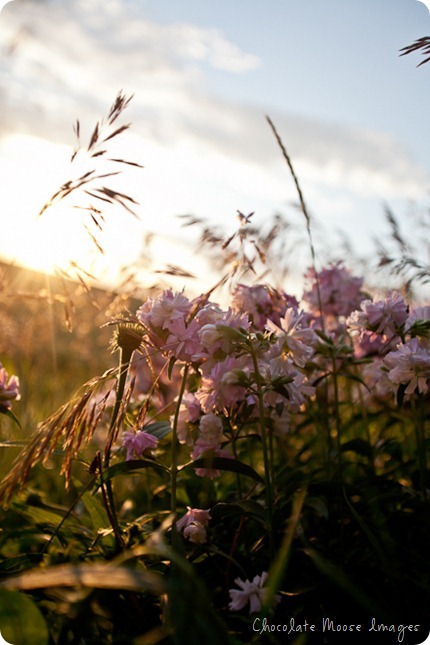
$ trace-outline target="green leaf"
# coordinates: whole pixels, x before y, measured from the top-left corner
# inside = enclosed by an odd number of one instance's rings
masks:
[[[172,356],[169,361],[168,368],[168,379],[171,380],[172,372],[176,361],[176,357]]]
[[[265,509],[258,503],[252,500],[245,500],[243,501],[239,501],[235,503],[227,503],[221,502],[212,507],[211,511],[211,515],[214,519],[218,517],[223,518],[228,516],[245,515],[251,517],[259,522],[266,527],[267,525],[267,515]]]
[[[174,563],[172,563],[169,581],[168,610],[167,614],[172,630],[172,641],[177,645],[202,645],[218,645],[222,643],[226,645],[233,645],[233,641],[230,637],[225,627],[212,606],[210,595],[205,585],[188,563],[177,555]]]
[[[107,481],[119,475],[128,475],[140,470],[147,468],[152,468],[163,471],[168,473],[169,471],[164,465],[152,459],[141,458],[143,459],[121,462],[113,465],[103,471],[103,481]],[[101,483],[100,479],[97,480],[96,487],[100,487]]]
[[[321,498],[317,497],[308,497],[306,501],[306,507],[312,508],[316,513],[325,519],[328,519],[329,515],[329,511],[326,503]]]
[[[43,555],[38,553],[29,553],[27,554],[9,557],[3,561],[0,565],[0,570],[9,574],[13,573],[17,573],[22,570],[31,568],[37,564],[43,559]]]
[[[386,554],[384,549],[365,521],[352,505],[345,493],[344,497],[351,513],[354,518],[360,526],[367,537],[375,552],[379,558],[383,567],[388,574],[392,571],[392,564]]]
[[[264,603],[264,610],[269,611],[273,606],[273,602],[276,594],[279,588],[290,559],[292,551],[292,546],[297,527],[300,521],[302,510],[307,494],[307,489],[304,487],[298,491],[293,501],[293,506],[291,515],[285,529],[284,537],[275,559],[270,568],[266,595]]]
[[[99,530],[110,526],[110,522],[105,508],[98,498],[89,492],[85,492],[82,497],[82,500],[88,513],[93,530],[97,533]]]
[[[40,506],[35,506],[31,504],[14,501],[11,506],[14,510],[31,520],[37,525],[50,525],[57,526],[65,514],[65,511],[45,506],[42,502]]]
[[[364,380],[364,379],[357,375],[350,372],[350,371],[346,369],[342,369],[339,371],[339,375],[344,376],[350,380],[357,382],[364,386],[367,390],[368,392],[372,391],[370,389]]]
[[[351,451],[363,456],[370,458],[372,457],[372,448],[369,442],[363,439],[357,438],[344,443],[341,446],[341,451],[344,452]]]
[[[202,457],[186,464],[179,469],[180,471],[191,468],[195,469],[199,468],[212,469],[235,472],[251,478],[260,483],[264,482],[261,476],[252,468],[248,465],[233,459],[218,457],[206,456],[208,457]]]
[[[0,414],[3,414],[9,417],[14,423],[18,425],[19,428],[22,429],[20,422],[13,412],[10,410],[1,406],[0,407]]]
[[[316,335],[328,345],[332,347],[334,347],[334,344],[333,339],[328,336],[322,331],[316,328],[314,331],[315,331]]]
[[[47,645],[49,641],[49,636],[47,627],[42,614],[35,603],[28,597],[18,591],[11,591],[0,588],[0,629],[2,637],[9,643],[13,643],[13,645],[28,645],[32,643],[39,645]]]
[[[94,589],[112,589],[133,591],[137,592],[148,591],[155,594],[163,594],[166,589],[163,577],[155,572],[139,569],[134,569],[123,565],[116,566],[112,564],[84,564],[80,565],[64,564],[42,569],[35,569],[10,578],[0,583],[0,587],[11,590],[31,590],[64,587],[84,587]],[[35,643],[40,641],[29,640],[25,643]],[[0,594],[4,590],[0,589]]]
[[[399,410],[403,407],[403,404],[405,393],[407,386],[406,384],[400,384],[397,391],[396,398],[397,406]]]
[[[144,426],[143,430],[148,433],[154,436],[160,440],[172,432],[172,427],[169,421],[158,421]]]

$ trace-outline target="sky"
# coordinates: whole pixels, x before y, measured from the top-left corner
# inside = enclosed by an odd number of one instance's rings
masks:
[[[254,213],[254,222],[266,224],[275,213],[280,213],[306,228],[293,204],[298,201],[293,182],[265,117],[272,118],[293,162],[313,221],[319,263],[346,235],[357,254],[373,254],[374,239],[383,239],[388,230],[383,205],[390,205],[407,234],[413,234],[415,213],[429,209],[430,149],[427,130],[430,101],[430,64],[417,68],[419,54],[400,57],[398,50],[430,32],[430,13],[419,0],[185,0],[12,0],[0,12],[0,127],[1,213],[0,257],[46,270],[73,259],[102,279],[117,280],[121,268],[134,265],[147,251],[147,233],[154,235],[151,251],[154,269],[176,263],[198,275],[197,286],[209,271],[202,254],[194,254],[197,230],[183,227],[182,213],[205,218],[231,232],[237,227],[236,213]],[[143,169],[130,166],[111,182],[138,202],[135,209],[139,220],[120,209],[106,209],[106,221],[100,240],[105,252],[101,257],[83,228],[87,213],[72,207],[85,204],[77,194],[38,217],[39,209],[64,182],[90,169],[84,153],[69,163],[76,141],[73,126],[79,119],[82,143],[88,140],[96,122],[106,115],[119,90],[133,97],[120,122],[132,123],[129,130],[108,143],[113,155],[143,165]],[[302,245],[293,261],[298,277],[310,262],[309,249]],[[147,268],[140,273],[142,282],[154,282]]]

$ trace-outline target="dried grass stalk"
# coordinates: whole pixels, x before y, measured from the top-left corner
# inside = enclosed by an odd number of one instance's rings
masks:
[[[420,51],[423,56],[427,57],[416,66],[419,67],[430,61],[430,37],[423,37],[418,39],[413,43],[400,49],[400,57],[417,51]]]
[[[16,488],[24,486],[29,476],[31,469],[39,463],[46,464],[60,444],[63,451],[63,461],[60,473],[65,475],[66,487],[70,484],[72,461],[76,459],[82,446],[88,445],[102,420],[108,404],[108,399],[115,380],[115,370],[108,370],[105,374],[88,381],[77,395],[39,425],[33,435],[29,443],[17,457],[10,472],[0,483],[0,502],[3,507],[7,506]],[[109,381],[113,382],[111,387],[106,388]],[[120,418],[124,417],[123,411]]]

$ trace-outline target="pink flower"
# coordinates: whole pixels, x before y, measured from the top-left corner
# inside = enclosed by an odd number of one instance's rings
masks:
[[[254,325],[257,329],[262,330],[272,309],[271,300],[267,288],[263,285],[258,285],[250,286],[239,284],[235,289],[233,296],[233,306],[238,311],[246,311],[250,317]]]
[[[380,398],[384,398],[389,395],[393,395],[395,391],[395,387],[393,383],[389,378],[388,372],[383,359],[376,356],[369,364],[363,366],[362,371],[364,381],[367,387],[364,390],[364,396],[366,401],[370,401],[372,397]]]
[[[195,319],[201,327],[207,324],[213,324],[218,322],[223,319],[224,313],[222,309],[216,304],[211,302],[207,302],[202,308],[199,308],[195,316]],[[198,298],[192,302],[192,307],[197,305],[198,301]]]
[[[123,434],[123,445],[126,449],[126,461],[132,460],[136,458],[140,458],[146,450],[155,449],[158,443],[158,439],[155,436],[143,431],[125,431]]]
[[[426,393],[429,389],[430,369],[430,354],[427,348],[422,347],[419,342],[418,338],[414,338],[400,346],[398,350],[391,352],[385,357],[384,362],[389,370],[388,377],[394,383],[407,385],[405,392],[406,395],[412,395],[417,389],[419,393]]]
[[[413,310],[408,317],[405,326],[405,330],[411,334],[411,335],[418,336],[422,339],[430,339],[430,306],[421,306],[423,307],[418,307]]]
[[[316,339],[314,332],[304,324],[304,316],[303,312],[297,313],[295,309],[289,308],[285,313],[284,317],[280,319],[280,326],[276,325],[270,320],[267,320],[266,329],[272,332],[278,336],[283,351],[290,353],[294,363],[300,367],[304,367],[314,353],[313,344]]]
[[[203,525],[198,522],[193,522],[185,528],[183,532],[183,536],[191,542],[195,544],[204,544],[207,540],[207,533],[206,529]]]
[[[208,525],[211,518],[209,511],[201,509],[193,509],[187,505],[187,512],[181,519],[176,522],[176,527],[179,532],[183,531],[183,536],[191,542],[195,544],[202,544],[206,542],[207,536],[206,528]]]
[[[199,336],[201,344],[206,351],[210,354],[214,354],[217,350],[222,348],[223,340],[223,336],[221,330],[219,330],[216,323],[208,323],[203,325],[199,331]]]
[[[250,326],[250,322],[247,315],[234,312],[230,308],[227,312],[223,312],[222,317],[215,321],[206,324],[201,327],[198,333],[202,348],[201,353],[194,356],[195,359],[211,359],[210,364],[211,366],[215,360],[223,360],[227,355],[231,353],[238,338],[239,334],[233,330],[241,328],[248,330]]]
[[[166,357],[174,357],[182,362],[193,363],[209,358],[210,354],[201,341],[202,332],[204,328],[210,327],[219,321],[226,325],[239,326],[244,322],[249,324],[248,320],[230,312],[223,312],[217,305],[198,298],[190,302],[183,293],[173,293],[170,289],[163,292],[158,298],[149,300],[137,310],[137,317],[146,329],[150,340]],[[221,334],[217,346],[222,347],[224,343]],[[202,309],[197,309],[202,301]]]
[[[156,299],[148,299],[137,311],[137,317],[147,330],[150,338],[154,345],[160,348],[164,347],[172,327],[175,329],[178,320],[185,320],[190,311],[191,305],[188,299],[183,293],[174,293],[170,289],[163,291]]]
[[[369,330],[378,334],[382,334],[389,339],[397,336],[400,328],[405,324],[408,314],[408,308],[403,298],[400,293],[391,290],[383,299],[379,299],[376,295],[372,301],[368,299],[361,302],[360,307],[362,311],[354,311],[349,317],[346,322],[352,332],[358,332],[362,334],[364,330]]]
[[[193,445],[193,439],[191,433],[189,424],[197,421],[201,414],[201,410],[199,402],[194,393],[184,393],[179,410],[178,418],[177,433],[179,442],[184,444]],[[171,423],[173,424],[174,418],[173,414],[170,418]]]
[[[386,355],[390,351],[396,348],[399,340],[398,336],[388,338],[384,335],[379,334],[366,330],[365,330],[358,334],[359,335],[352,334],[354,347],[354,353],[357,358],[361,358],[375,355],[382,356]]]
[[[362,278],[353,277],[347,269],[340,264],[338,264],[322,270],[318,274],[318,287],[314,268],[308,271],[307,276],[311,281],[310,289],[304,293],[303,300],[308,303],[312,311],[319,315],[320,305],[319,298],[321,301],[321,305],[324,315],[335,316],[348,316],[353,310],[358,308],[361,299]]]
[[[315,388],[308,383],[306,376],[295,367],[290,358],[282,354],[271,358],[268,362],[260,364],[260,371],[266,382],[270,386],[264,394],[264,404],[269,407],[274,407],[280,404],[284,404],[292,412],[297,412],[306,401],[306,397],[312,396],[315,392]]]
[[[272,425],[274,434],[281,436],[285,436],[289,432],[291,423],[291,415],[289,411],[286,406],[281,406],[280,414],[276,409],[272,409],[270,417],[272,421]]]
[[[229,608],[232,611],[240,611],[249,603],[250,607],[249,614],[256,613],[260,611],[266,599],[267,590],[264,586],[268,577],[268,572],[263,572],[260,576],[256,575],[250,583],[249,579],[244,581],[239,578],[234,579],[235,584],[240,587],[240,590],[234,589],[229,590],[230,599]],[[280,602],[280,596],[276,593],[274,600],[276,604]]]
[[[224,361],[215,363],[210,372],[202,377],[200,389],[196,392],[196,396],[199,401],[203,411],[207,413],[217,411],[222,412],[225,408],[229,408],[233,407],[245,399],[247,395],[247,388],[243,385],[250,367],[250,359],[247,357],[236,358],[228,357]]]
[[[19,378],[13,375],[10,378],[8,373],[0,362],[0,408],[5,408],[9,410],[12,406],[12,400],[20,400],[19,383]]]
[[[266,285],[259,284],[250,286],[242,284],[238,284],[234,291],[232,304],[234,309],[237,311],[247,312],[254,328],[263,332],[268,319],[278,324],[287,307],[297,308],[298,304],[295,298],[284,293],[282,293]]]
[[[166,328],[170,329],[171,323],[178,319],[184,318],[190,311],[190,303],[187,297],[182,293],[173,293],[171,289],[169,289],[164,291],[159,298],[154,301],[149,318],[150,324],[155,327]]]
[[[169,322],[169,329],[170,333],[166,340],[165,349],[166,353],[170,356],[174,356],[178,359],[185,362],[193,362],[193,354],[197,354],[201,347],[199,338],[197,334],[201,329],[195,320],[191,320],[187,326],[184,318],[179,317]]]
[[[204,526],[208,526],[209,522],[211,518],[210,511],[203,509],[194,509],[188,506],[187,507],[187,512],[181,519],[176,522],[176,527],[179,532],[183,531],[186,528],[191,524],[197,522]]]
[[[223,434],[223,424],[221,418],[211,413],[209,413],[201,417],[199,424],[199,436],[198,441],[201,440],[203,446],[204,444],[209,449],[218,447]]]

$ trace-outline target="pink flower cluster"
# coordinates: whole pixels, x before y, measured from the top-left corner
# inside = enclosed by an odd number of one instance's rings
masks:
[[[362,278],[352,276],[349,270],[344,267],[340,263],[331,266],[322,270],[316,274],[314,269],[310,269],[305,276],[310,282],[309,288],[303,295],[303,300],[308,306],[313,314],[319,316],[322,308],[322,315],[336,317],[343,316],[347,316],[355,309],[359,306],[362,299],[361,292],[363,282]]]
[[[292,297],[263,285],[238,285],[233,293],[231,308],[224,309],[204,296],[190,301],[183,292],[175,293],[170,289],[142,304],[137,313],[151,347],[167,362],[173,358],[180,363],[185,363],[194,371],[180,403],[177,421],[177,435],[179,442],[188,446],[193,461],[204,457],[231,457],[228,447],[231,436],[231,419],[258,430],[259,406],[264,401],[264,413],[273,432],[281,435],[289,430],[292,415],[304,410],[306,403],[315,393],[315,385],[333,369],[329,343],[345,348],[336,354],[336,363],[368,357],[367,365],[360,366],[362,377],[377,397],[394,394],[400,385],[407,396],[428,391],[430,380],[430,307],[422,307],[411,312],[400,293],[393,291],[370,300],[362,291],[363,279],[354,276],[340,263],[321,270],[317,275],[312,269],[307,273],[310,283],[303,296],[303,304],[309,311],[300,310],[298,302]],[[144,437],[129,437],[126,441],[128,455],[143,454]],[[218,469],[198,468],[196,473],[212,477],[219,475]]]
[[[280,319],[285,313],[287,307],[296,309],[298,305],[296,298],[270,288],[269,286],[260,284],[252,286],[248,286],[243,284],[238,284],[235,289],[232,298],[232,306],[235,311],[246,312],[254,328],[260,330],[264,330],[267,322],[270,321],[279,324]]]
[[[173,357],[186,362],[192,361],[192,357],[200,348],[197,335],[197,331],[200,327],[195,319],[190,317],[191,311],[191,302],[182,292],[174,294],[171,289],[163,292],[159,298],[149,299],[137,310],[137,317],[147,331],[153,344],[161,350],[166,356]]]
[[[420,307],[409,313],[409,308],[400,293],[391,290],[386,296],[362,301],[359,310],[352,313],[346,321],[355,345],[356,356],[374,356],[374,361],[362,371],[369,385],[373,385],[379,395],[383,395],[403,385],[405,395],[409,397],[415,393],[425,393],[429,390],[430,376],[430,307]]]
[[[406,385],[405,394],[410,395],[417,391],[420,393],[425,393],[429,390],[430,374],[430,357],[429,348],[422,345],[419,339],[415,337],[403,344],[395,351],[390,352],[385,358],[384,362],[388,370],[388,377],[393,384],[400,385]]]
[[[20,400],[19,378],[13,374],[11,377],[0,362],[0,408],[10,410],[12,406],[12,400]]]
[[[250,420],[258,418],[257,381],[264,391],[264,401],[268,416],[274,419],[279,430],[283,420],[288,421],[288,414],[299,410],[314,391],[306,376],[305,367],[314,354],[316,337],[308,323],[308,317],[298,311],[296,299],[262,285],[250,287],[239,285],[233,297],[233,307],[223,310],[217,304],[202,298],[191,301],[183,294],[168,290],[149,300],[138,309],[137,315],[153,348],[158,350],[168,360],[173,359],[191,365],[197,377],[193,382],[193,387],[184,393],[178,413],[177,435],[180,442],[188,445],[193,459],[207,456],[229,458],[231,453],[221,447],[225,441],[224,424],[229,417],[246,408]],[[198,468],[196,474],[214,477],[220,473],[215,469]],[[247,302],[251,311],[241,309]]]
[[[348,327],[356,343],[356,354],[360,356],[365,355],[386,353],[391,349],[396,346],[400,339],[399,333],[402,331],[408,316],[408,308],[402,296],[397,292],[391,291],[383,298],[375,296],[373,300],[366,299],[361,302],[360,309],[353,312],[346,321]]]

